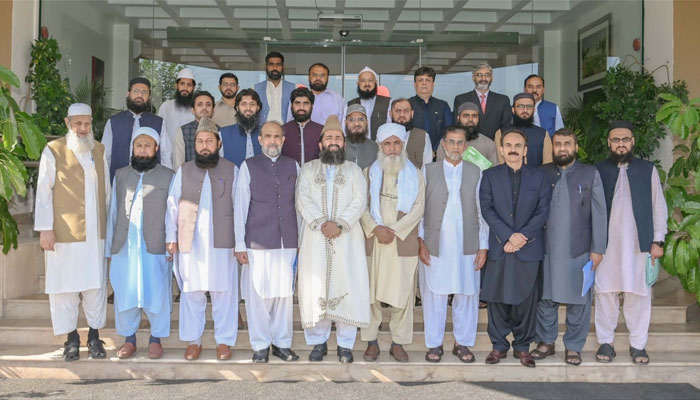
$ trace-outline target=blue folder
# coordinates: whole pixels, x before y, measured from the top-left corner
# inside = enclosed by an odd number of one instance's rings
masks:
[[[583,274],[583,282],[581,296],[585,296],[590,289],[594,282],[595,274],[593,267],[593,263],[590,259],[582,268]]]

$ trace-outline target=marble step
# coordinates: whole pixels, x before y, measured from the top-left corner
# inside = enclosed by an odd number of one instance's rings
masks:
[[[684,292],[665,295],[652,301],[652,318],[651,323],[658,324],[680,324],[692,321],[700,316],[700,309],[694,297]],[[5,300],[3,317],[12,318],[33,318],[46,319],[50,318],[50,313],[47,294],[37,294],[14,299]],[[415,322],[423,322],[423,312],[422,307],[415,307],[413,317]],[[179,318],[179,303],[174,301],[171,319],[176,322]],[[566,307],[559,307],[559,322],[563,324],[566,317]],[[482,308],[479,312],[479,321],[487,321],[487,310]],[[295,322],[300,320],[298,306],[295,302],[293,311]],[[114,307],[110,304],[107,311],[109,320],[114,320]],[[239,311],[243,319],[246,320],[245,306],[242,302],[239,306]],[[384,319],[389,319],[390,312],[389,308],[383,308]],[[452,321],[451,309],[448,308],[447,317],[448,322]],[[207,320],[211,321],[211,308],[207,307]],[[621,311],[619,321],[625,321]],[[591,320],[593,322],[594,315],[592,311]]]
[[[54,336],[50,320],[43,319],[2,318],[0,322],[0,346],[25,346],[29,344],[61,346],[65,340],[65,335]],[[700,323],[688,324],[651,324],[647,348],[650,352],[682,351],[700,351]],[[100,330],[100,336],[108,346],[117,347],[123,343],[124,338],[116,333],[113,322],[108,322],[107,326]],[[405,346],[408,351],[425,351],[425,337],[421,323],[414,323],[413,343]],[[486,324],[478,324],[476,341],[474,351],[490,351],[492,346],[486,331]],[[620,354],[626,354],[629,346],[629,335],[624,324],[618,326],[615,341],[615,346]],[[187,345],[179,340],[178,327],[175,323],[171,328],[170,337],[162,339],[163,347],[183,348]],[[302,329],[297,325],[293,331],[292,348],[296,350],[308,350]],[[383,323],[380,329],[378,340],[381,349],[388,351],[391,341],[391,335],[388,329],[388,323]],[[207,322],[202,339],[204,347],[215,348],[213,322]],[[245,325],[238,330],[236,349],[250,349],[248,332]],[[150,333],[146,321],[142,321],[141,326],[137,332],[137,343],[147,344]],[[596,351],[598,347],[593,326],[591,328],[583,351]],[[455,340],[450,327],[445,332],[443,347],[451,350]],[[560,350],[565,349],[562,340],[564,327],[560,326],[556,346]],[[336,347],[335,334],[332,333],[328,343],[331,349]],[[87,328],[80,328],[79,332],[83,341],[87,339]],[[360,341],[359,331],[356,341],[356,348],[364,348],[365,344]],[[84,320],[81,316],[78,327],[87,327]]]
[[[116,349],[108,348],[108,358],[103,360],[88,360],[86,348],[81,348],[81,360],[67,363],[62,360],[60,347],[44,346],[0,347],[0,378],[80,379],[91,380],[101,379],[222,380],[243,380],[263,382],[278,381],[330,381],[391,382],[498,381],[629,383],[635,382],[656,383],[697,383],[700,379],[700,351],[651,353],[651,364],[643,367],[634,365],[627,354],[619,354],[613,363],[603,364],[594,361],[594,352],[583,352],[583,363],[577,367],[566,365],[560,353],[537,362],[537,368],[525,368],[510,354],[497,365],[485,365],[486,351],[475,351],[476,363],[464,364],[447,351],[440,363],[429,363],[424,360],[424,351],[409,351],[409,363],[396,363],[387,352],[382,352],[377,362],[366,363],[362,358],[362,350],[353,351],[355,363],[339,364],[333,348],[322,362],[308,362],[308,350],[297,351],[301,360],[294,362],[284,362],[271,356],[268,364],[253,364],[250,351],[234,350],[232,360],[216,361],[214,349],[205,347],[199,360],[184,361],[182,348],[165,348],[164,358],[157,360],[148,359],[146,350],[139,350],[130,360],[120,360],[115,357]]]

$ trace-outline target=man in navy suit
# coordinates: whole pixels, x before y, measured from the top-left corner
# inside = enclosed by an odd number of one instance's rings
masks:
[[[290,98],[290,94],[295,88],[294,83],[283,80],[284,70],[284,57],[281,53],[275,52],[269,52],[265,58],[267,79],[254,85],[254,89],[260,97],[262,105],[260,116],[260,124],[273,120],[282,124],[287,121]]]
[[[514,128],[504,133],[498,148],[506,162],[484,171],[480,188],[481,213],[489,226],[489,251],[482,282],[481,300],[488,302],[488,333],[493,345],[493,350],[485,360],[487,364],[495,364],[505,357],[511,345],[505,337],[512,332],[514,355],[525,367],[535,367],[535,361],[529,353],[530,343],[534,341],[537,309],[542,283],[541,262],[544,257],[544,226],[548,217],[550,201],[550,189],[545,175],[539,168],[525,164],[523,160],[527,153],[527,138],[524,132]]]

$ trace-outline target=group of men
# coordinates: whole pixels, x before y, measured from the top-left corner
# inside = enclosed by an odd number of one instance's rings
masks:
[[[239,298],[243,298],[253,362],[268,362],[270,353],[286,362],[300,359],[292,348],[293,297],[296,293],[310,361],[321,361],[326,354],[333,324],[340,363],[352,362],[357,329],[366,345],[363,360],[376,362],[380,353],[379,330],[384,314],[389,314],[390,356],[403,363],[410,358],[404,347],[412,343],[416,287],[421,294],[427,362],[441,361],[448,305],[452,308],[454,340],[452,352],[463,363],[473,362],[480,301],[487,303],[488,331],[493,349],[484,362],[495,365],[512,350],[525,367],[555,353],[559,304],[566,304],[565,362],[578,366],[588,333],[593,296],[596,307],[597,361],[610,363],[615,355],[613,344],[619,309],[618,294],[625,293],[623,310],[630,335],[630,353],[635,363],[649,363],[645,349],[651,309],[650,290],[644,279],[646,260],[661,258],[666,230],[666,207],[658,174],[652,164],[634,157],[634,128],[628,121],[611,122],[608,139],[611,157],[593,167],[577,161],[577,134],[563,127],[557,107],[542,100],[543,78],[533,75],[524,80],[527,91],[509,98],[489,91],[493,76],[489,64],[480,64],[472,74],[476,90],[456,97],[453,114],[446,102],[431,97],[436,73],[427,67],[415,71],[416,97],[393,99],[377,95],[378,74],[366,67],[358,76],[358,97],[345,104],[339,95],[327,89],[329,70],[321,63],[309,68],[309,88],[290,86],[283,78],[283,55],[271,52],[266,59],[267,81],[238,92],[238,80],[231,72],[221,75],[219,103],[208,92],[193,92],[196,83],[190,70],[180,71],[175,98],[162,105],[158,116],[150,113],[150,81],[139,77],[130,81],[125,110],[109,119],[101,144],[94,141],[90,106],[73,104],[65,121],[70,133],[48,145],[42,154],[37,191],[35,226],[46,258],[46,283],[55,335],[65,335],[64,360],[79,359],[78,306],[82,302],[89,328],[87,345],[90,358],[107,356],[98,331],[106,324],[107,274],[114,290],[115,327],[125,340],[116,356],[127,359],[137,353],[137,333],[143,312],[150,322],[149,358],[163,357],[161,339],[170,336],[173,274],[179,288],[179,339],[187,344],[184,357],[191,361],[201,356],[207,303],[211,302],[217,360],[231,359],[239,327]],[[595,286],[587,290],[584,269],[589,260],[595,275]]]

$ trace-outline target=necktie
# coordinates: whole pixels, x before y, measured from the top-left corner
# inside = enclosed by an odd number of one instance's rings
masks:
[[[481,97],[480,106],[481,104],[482,113],[485,114],[486,108],[486,103],[485,94],[481,94],[480,97]]]

